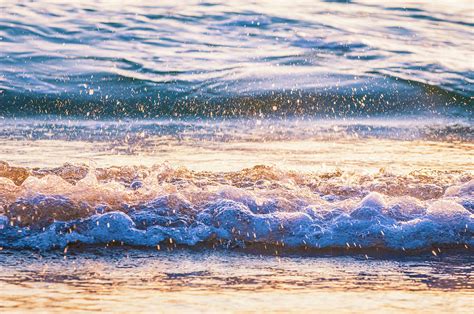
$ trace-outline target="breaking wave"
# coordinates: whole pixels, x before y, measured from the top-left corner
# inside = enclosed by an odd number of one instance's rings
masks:
[[[92,168],[88,166],[67,164],[57,168],[33,168],[13,167],[4,162],[0,166],[0,247],[18,249],[22,248],[46,250],[56,248],[64,249],[73,244],[97,245],[114,243],[120,245],[155,247],[211,245],[227,248],[241,248],[258,247],[278,252],[288,249],[348,249],[429,250],[433,248],[460,247],[471,250],[474,245],[474,178],[472,173],[464,171],[414,171],[405,175],[396,175],[383,170],[370,176],[344,171],[336,171],[324,173],[303,173],[280,170],[274,167],[258,166],[234,172],[197,172],[164,164],[151,167],[124,167]]]

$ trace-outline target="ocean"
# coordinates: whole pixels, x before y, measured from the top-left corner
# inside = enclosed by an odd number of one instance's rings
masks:
[[[474,54],[474,10],[471,1],[389,1],[169,1],[141,3],[136,1],[0,0],[0,283],[0,310],[8,312],[110,311],[119,312],[327,312],[468,312],[472,306],[474,259]]]

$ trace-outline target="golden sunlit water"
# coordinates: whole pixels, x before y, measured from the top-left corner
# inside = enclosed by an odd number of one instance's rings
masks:
[[[332,171],[338,169],[364,173],[372,173],[384,169],[399,173],[405,173],[419,169],[473,172],[474,168],[473,143],[471,138],[463,139],[463,133],[469,124],[446,126],[442,120],[418,120],[408,119],[395,121],[366,119],[344,121],[332,120],[289,121],[271,120],[184,121],[154,121],[94,122],[67,120],[37,121],[21,120],[4,120],[0,142],[0,159],[15,165],[35,167],[56,167],[68,163],[82,164],[105,167],[116,166],[150,166],[167,163],[175,167],[184,167],[198,171],[236,171],[257,165],[271,165],[281,169],[308,172]]]
[[[11,311],[59,312],[68,311],[99,311],[125,313],[134,312],[203,312],[207,313],[224,312],[324,312],[333,311],[345,313],[362,312],[374,313],[397,312],[413,313],[462,312],[468,313],[472,303],[472,258],[446,257],[436,258],[432,256],[396,258],[387,257],[341,256],[288,256],[276,257],[203,250],[195,251],[181,250],[168,252],[129,250],[111,248],[85,252],[75,251],[64,254],[3,253],[1,258],[2,301],[0,309]]]
[[[144,313],[471,313],[474,303],[474,123],[473,1],[400,1],[348,0],[240,1],[0,0],[0,313]]]
[[[369,120],[347,122],[329,121],[252,122],[241,129],[245,123],[227,122],[206,122],[204,129],[197,128],[200,122],[185,122],[192,126],[178,136],[157,134],[154,128],[176,128],[173,122],[149,121],[144,124],[105,122],[100,127],[106,134],[94,134],[98,122],[72,121],[56,121],[53,130],[49,123],[18,120],[5,123],[34,136],[29,138],[17,136],[7,128],[0,144],[0,159],[10,163],[0,174],[20,183],[29,175],[40,177],[51,171],[72,183],[84,176],[83,171],[95,171],[99,182],[70,185],[58,177],[43,177],[44,183],[25,180],[20,189],[4,186],[3,198],[10,199],[36,191],[67,196],[91,204],[105,202],[112,206],[125,202],[142,201],[171,192],[198,204],[219,190],[240,187],[241,191],[217,192],[232,199],[239,199],[241,193],[250,193],[262,201],[269,197],[279,198],[281,210],[294,211],[300,201],[322,205],[321,200],[304,189],[316,184],[321,191],[345,198],[350,202],[365,190],[380,191],[387,198],[408,195],[430,202],[431,198],[440,198],[447,187],[473,179],[473,142],[457,138],[455,132],[442,141],[427,133],[417,139],[403,138],[402,134],[420,137],[413,121],[399,121],[381,138],[370,131],[368,136],[364,132],[387,124]],[[148,312],[296,312],[382,313],[387,312],[468,312],[472,305],[474,261],[466,246],[458,253],[439,249],[407,256],[370,249],[360,252],[351,250],[358,244],[347,243],[341,251],[300,251],[286,254],[283,247],[234,252],[221,248],[176,248],[169,244],[159,244],[153,249],[136,249],[104,245],[89,249],[66,248],[57,252],[0,251],[1,309],[5,311],[61,312],[65,311]],[[163,179],[143,191],[128,192],[117,186],[106,186],[110,179],[130,181],[133,176],[147,173],[147,167],[162,167],[163,163],[174,166],[176,170],[158,170]],[[110,137],[111,130],[125,126],[125,136]],[[67,139],[59,129],[66,128],[75,126]],[[68,163],[83,164],[82,168],[71,168]],[[179,199],[177,205],[168,205],[180,211]],[[427,123],[436,130],[436,122]],[[358,125],[356,132],[348,126]]]

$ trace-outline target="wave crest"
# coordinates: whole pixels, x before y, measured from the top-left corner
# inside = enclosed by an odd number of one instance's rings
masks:
[[[179,245],[217,244],[226,247],[259,245],[286,248],[309,248],[313,249],[336,248],[427,249],[433,246],[461,246],[472,247],[474,230],[474,180],[469,172],[416,171],[406,175],[395,175],[382,170],[373,176],[340,171],[328,173],[308,173],[290,172],[266,166],[259,166],[235,172],[197,172],[171,166],[91,168],[81,165],[67,165],[57,168],[34,169],[14,167],[2,162],[0,199],[3,210],[0,214],[0,246],[10,248],[29,248],[42,249],[63,248],[73,243],[96,244],[114,242],[123,244],[153,247],[165,243]]]

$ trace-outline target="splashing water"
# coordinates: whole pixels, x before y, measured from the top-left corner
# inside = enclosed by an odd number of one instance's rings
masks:
[[[0,311],[53,311],[179,312],[195,311],[210,312],[268,311],[287,312],[386,312],[401,311],[456,312],[472,307],[474,231],[474,73],[472,52],[474,11],[470,1],[337,1],[160,1],[156,3],[124,0],[0,1],[0,296]]]
[[[1,246],[16,248],[63,248],[72,243],[119,243],[152,247],[164,243],[234,247],[261,246],[297,248],[429,249],[434,246],[472,247],[473,155],[472,66],[463,56],[470,54],[471,16],[467,1],[448,6],[442,3],[380,5],[372,2],[311,2],[259,4],[243,1],[234,4],[194,2],[185,5],[170,3],[155,5],[86,1],[65,6],[63,1],[17,2],[0,3],[3,15],[0,21],[0,93],[2,121],[0,128],[0,167]]]
[[[39,1],[8,1],[0,3],[1,16],[0,21],[0,114],[10,115],[49,114],[95,117],[148,117],[201,115],[212,116],[275,114],[279,116],[299,114],[337,117],[426,112],[449,113],[472,109],[474,70],[469,58],[472,54],[472,5],[470,1],[413,3],[404,1],[392,1],[388,4],[371,1],[242,1],[227,4],[221,1],[177,3],[173,1],[162,1],[158,4],[141,4],[134,1],[79,1],[43,0]]]
[[[165,165],[151,167],[116,167],[91,169],[85,166],[66,165],[58,168],[29,168],[11,167],[4,162],[1,169],[1,204],[4,212],[0,219],[0,246],[15,248],[63,248],[74,243],[97,244],[115,243],[153,247],[165,244],[194,246],[200,244],[227,247],[266,246],[294,249],[348,248],[405,250],[410,249],[430,249],[437,246],[470,248],[473,244],[474,222],[474,179],[471,172],[455,171],[414,171],[406,175],[398,175],[383,171],[370,175],[340,171],[321,173],[304,173],[280,170],[265,165],[234,172],[197,172],[182,168],[175,169]]]

